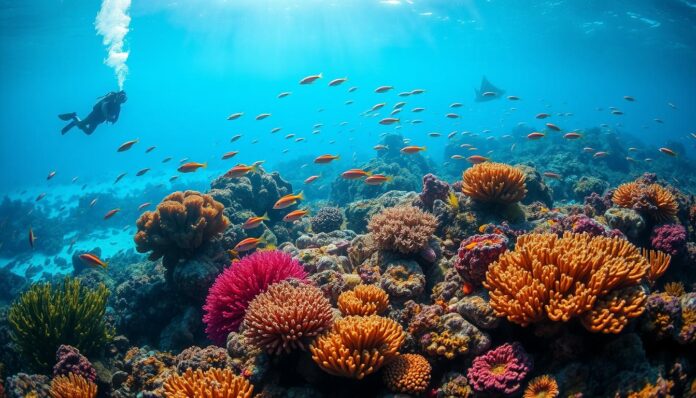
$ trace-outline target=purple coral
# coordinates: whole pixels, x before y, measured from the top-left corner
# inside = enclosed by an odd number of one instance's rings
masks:
[[[650,240],[652,248],[665,252],[673,256],[679,255],[685,251],[687,241],[686,230],[681,224],[663,224],[665,225],[656,226],[652,231]]]
[[[593,236],[605,236],[609,234],[603,225],[588,216],[581,214],[573,215],[564,218],[554,225],[553,230],[560,235],[562,235],[564,231],[569,231],[575,233],[587,233]]]
[[[445,201],[448,196],[450,187],[449,184],[437,178],[434,174],[428,173],[423,178],[423,187],[422,192],[418,195],[425,209],[432,209],[434,201],[438,199]]]
[[[604,214],[604,212],[612,206],[611,197],[610,195],[601,195],[595,192],[593,192],[584,198],[584,209],[585,213],[591,216]]]
[[[469,382],[475,391],[479,392],[513,394],[519,390],[522,382],[526,376],[532,369],[533,363],[530,357],[519,343],[515,342],[513,344],[507,343],[487,352],[486,354],[476,357],[473,362],[467,373]]]
[[[474,235],[461,242],[457,257],[454,266],[460,275],[467,281],[478,286],[482,284],[488,267],[492,262],[496,261],[501,254],[507,250],[508,239],[504,235],[498,234],[484,234],[482,235]]]
[[[71,373],[81,376],[93,382],[96,380],[96,372],[93,366],[85,356],[81,355],[78,349],[69,345],[60,345],[57,351],[56,356],[57,363],[53,366],[53,376],[65,376]]]

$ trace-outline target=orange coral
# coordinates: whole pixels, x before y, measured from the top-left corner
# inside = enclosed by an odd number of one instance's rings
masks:
[[[658,184],[645,184],[637,182],[630,182],[618,186],[613,195],[612,200],[617,206],[636,210],[647,215],[657,222],[663,222],[671,220],[676,216],[678,209],[678,204],[673,194]]]
[[[136,250],[141,253],[151,251],[150,260],[155,260],[163,257],[165,265],[169,264],[192,254],[206,242],[224,231],[230,222],[223,212],[224,208],[222,204],[214,200],[212,196],[193,191],[177,191],[164,198],[155,211],[143,213],[136,223],[138,230],[134,238],[136,245]]]
[[[305,284],[294,285],[290,282],[285,281],[272,285],[265,291],[252,300],[246,312],[243,325],[244,333],[250,343],[271,353],[278,354],[283,351],[289,352],[295,349],[305,350],[306,346],[317,336],[330,328],[333,321],[332,307],[320,289],[314,286]]]
[[[248,380],[240,376],[235,375],[230,369],[222,369],[212,368],[205,371],[199,369],[195,371],[189,369],[181,375],[175,375],[171,377],[165,382],[164,387],[167,397],[176,398],[185,398],[189,397],[202,398],[250,398],[252,395],[253,387]]]
[[[647,297],[640,285],[649,268],[648,260],[642,256],[639,249],[626,240],[566,232],[562,237],[552,234],[527,234],[519,237],[514,251],[508,251],[489,267],[484,285],[490,292],[490,303],[498,316],[506,316],[510,321],[524,326],[547,319],[558,322],[564,322],[578,316],[586,328],[592,332],[619,333],[630,319],[639,316],[644,310]]]
[[[647,272],[647,278],[651,285],[655,283],[656,280],[666,272],[671,260],[671,256],[665,252],[654,250],[645,250],[645,249],[641,251],[643,256],[647,261],[649,265]]]
[[[341,293],[338,299],[338,307],[343,315],[358,315],[362,316],[371,315],[378,315],[382,313],[387,309],[389,302],[387,293],[382,289],[374,285],[358,285],[353,290]]]
[[[383,383],[392,391],[401,393],[417,395],[423,393],[429,384],[431,375],[431,366],[425,357],[417,354],[402,354],[384,367],[383,374]]]
[[[349,316],[334,323],[330,332],[316,339],[310,347],[313,360],[326,372],[337,376],[360,379],[379,370],[383,365],[398,356],[398,351],[405,339],[405,333],[400,325],[393,320],[375,315],[365,316]]]
[[[397,251],[406,254],[417,253],[426,247],[431,236],[434,233],[437,226],[437,220],[433,215],[411,206],[398,206],[384,209],[381,213],[375,215],[369,220],[368,228],[372,235],[376,244],[380,249]]]
[[[558,384],[553,377],[546,375],[542,375],[531,380],[524,392],[523,398],[556,398],[559,394]]]
[[[486,162],[475,165],[467,170],[463,173],[463,179],[462,192],[477,201],[487,203],[509,204],[518,202],[526,196],[527,191],[525,182],[526,178],[523,171],[507,164]]]
[[[74,373],[70,373],[66,376],[58,376],[53,379],[51,383],[50,394],[52,398],[94,398],[97,394],[97,387],[95,383],[81,376]]]

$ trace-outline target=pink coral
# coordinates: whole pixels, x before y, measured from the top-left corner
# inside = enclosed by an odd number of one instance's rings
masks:
[[[57,361],[53,368],[53,377],[66,376],[71,373],[81,376],[90,381],[94,382],[96,379],[96,372],[93,366],[85,356],[81,355],[78,349],[68,345],[60,345],[55,356]]]
[[[521,383],[532,368],[532,360],[519,343],[516,342],[511,344],[507,343],[487,352],[486,354],[476,357],[473,362],[467,373],[468,379],[474,390],[479,392],[513,394],[521,388]]]
[[[381,213],[374,215],[369,222],[368,228],[373,236],[375,242],[380,249],[395,251],[405,254],[417,253],[425,249],[431,236],[435,231],[437,224],[436,218],[431,214],[411,206],[398,206],[384,209]]]
[[[213,342],[220,345],[224,344],[227,336],[230,332],[238,330],[250,301],[260,293],[266,290],[269,285],[290,278],[304,280],[308,277],[300,263],[284,252],[276,251],[260,251],[245,257],[224,270],[217,278],[209,291],[203,309],[205,313],[203,319],[207,326],[206,333]]]
[[[665,252],[673,256],[679,255],[685,251],[687,239],[686,230],[681,224],[665,224],[655,227],[652,231],[651,238],[651,244],[652,248]]]
[[[479,285],[483,282],[489,264],[497,260],[499,256],[507,250],[508,239],[504,235],[498,234],[484,234],[472,236],[461,242],[457,258],[454,265],[459,274],[466,280],[472,284]]]

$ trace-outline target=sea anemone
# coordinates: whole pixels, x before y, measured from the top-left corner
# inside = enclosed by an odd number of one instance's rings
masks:
[[[542,375],[531,380],[524,391],[523,398],[556,398],[559,394],[558,384],[554,378],[548,375]]]
[[[389,304],[389,298],[386,292],[382,289],[374,285],[358,285],[352,290],[341,293],[338,299],[338,307],[342,314],[346,316],[351,315],[358,315],[362,316],[371,315],[379,315],[385,311]]]
[[[498,234],[484,234],[482,235],[475,235],[468,238],[461,242],[455,262],[454,266],[458,273],[467,281],[478,286],[483,282],[488,266],[507,250],[508,239],[504,235]]]
[[[385,366],[382,375],[383,382],[390,390],[395,392],[416,395],[423,393],[429,384],[431,375],[431,367],[426,358],[421,355],[415,354],[404,354],[399,356]]]
[[[51,385],[50,394],[52,398],[94,398],[97,394],[97,385],[91,381],[79,375],[70,372],[67,376],[58,376],[53,379]]]
[[[331,330],[327,333],[317,338],[311,345],[312,358],[323,370],[332,375],[356,379],[360,379],[379,370],[383,365],[389,362],[399,355],[398,351],[405,339],[406,335],[401,326],[393,320],[375,315],[365,317],[357,316],[349,316],[335,322]]]
[[[305,350],[308,345],[314,338],[330,328],[333,321],[332,307],[320,289],[312,285],[292,283],[284,281],[269,286],[267,290],[254,298],[249,305],[244,318],[243,328],[245,336],[251,344],[270,353],[277,354],[298,349]]]
[[[290,278],[305,280],[307,275],[300,263],[284,252],[276,251],[259,251],[245,257],[239,261],[234,262],[219,275],[210,289],[203,309],[205,313],[203,319],[207,326],[206,331],[209,338],[218,345],[223,345],[229,332],[238,330],[250,301],[260,293],[267,289],[269,285]]]
[[[372,216],[367,227],[373,236],[375,242],[380,249],[395,251],[406,254],[418,253],[426,247],[437,226],[437,220],[433,215],[411,206],[398,206],[384,209],[381,213]]]
[[[649,217],[656,222],[665,222],[674,219],[678,210],[678,204],[673,194],[658,184],[645,184],[638,182],[630,182],[618,186],[613,195],[612,200],[617,206],[632,209]]]
[[[201,398],[251,398],[253,390],[253,385],[244,377],[235,375],[230,369],[222,369],[212,368],[206,371],[189,369],[181,375],[175,375],[170,377],[164,384],[164,389],[167,397],[176,398],[186,398],[190,397]]]
[[[526,196],[527,190],[525,183],[526,178],[523,171],[510,165],[499,163],[486,162],[474,165],[463,173],[463,179],[462,192],[468,196],[479,202],[485,203],[508,204],[519,202]]]
[[[506,252],[489,266],[484,285],[490,292],[490,303],[498,316],[506,316],[508,320],[523,326],[548,319],[557,322],[565,322],[574,317],[579,317],[586,328],[592,332],[619,333],[631,318],[639,316],[645,309],[646,296],[641,284],[651,266],[649,260],[642,255],[639,249],[627,241],[619,238],[595,237],[588,234],[574,234],[566,232],[562,237],[552,234],[525,234],[517,239],[515,250]]]
[[[467,373],[469,382],[475,391],[495,394],[496,393],[501,393],[509,395],[513,394],[521,388],[521,383],[532,368],[532,361],[521,345],[515,342],[511,344],[507,343],[489,351],[485,354],[477,357],[473,360],[472,364]]]

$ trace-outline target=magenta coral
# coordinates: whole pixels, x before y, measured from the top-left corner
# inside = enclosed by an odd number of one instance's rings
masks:
[[[498,234],[483,234],[472,236],[461,242],[457,257],[454,266],[458,273],[467,281],[478,286],[482,284],[489,264],[493,263],[503,253],[507,250],[508,239],[504,235]]]
[[[209,291],[203,309],[205,313],[203,319],[207,326],[206,331],[209,338],[218,345],[224,344],[227,336],[230,332],[238,330],[250,301],[260,293],[266,290],[269,285],[291,278],[304,280],[308,277],[300,263],[284,252],[276,251],[260,251],[245,257],[224,270],[217,278]]]
[[[650,240],[652,248],[658,250],[665,252],[673,256],[679,255],[685,251],[687,241],[686,230],[681,224],[665,224],[663,225],[657,226],[653,229]]]
[[[56,359],[57,361],[53,368],[53,377],[66,376],[70,373],[73,373],[93,382],[96,381],[96,372],[93,366],[85,356],[81,355],[78,349],[69,345],[60,345],[56,353]]]
[[[507,343],[487,352],[486,354],[476,357],[473,362],[467,373],[469,382],[476,392],[513,394],[521,388],[521,384],[525,377],[531,370],[533,365],[532,360],[519,343],[516,342],[511,344]]]

